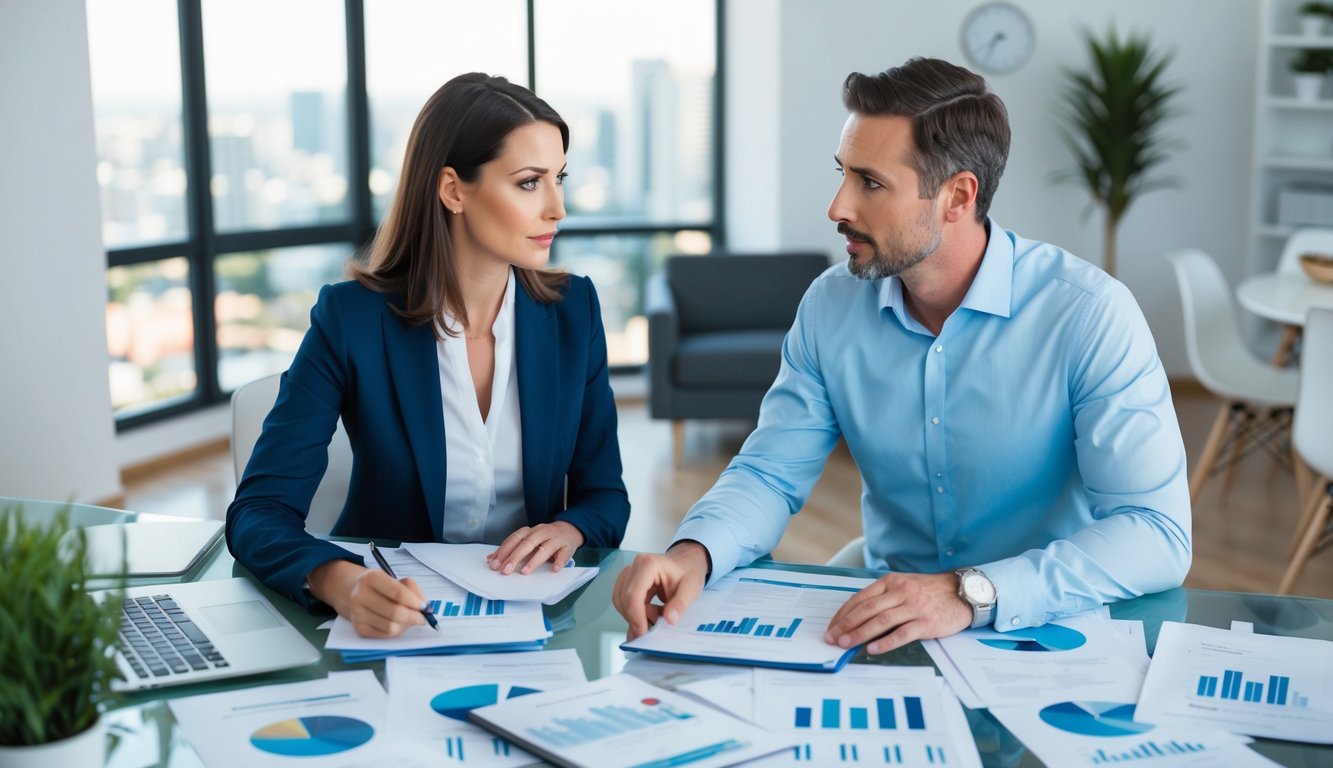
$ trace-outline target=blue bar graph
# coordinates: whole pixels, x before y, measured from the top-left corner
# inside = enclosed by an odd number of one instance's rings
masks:
[[[853,730],[897,730],[899,718],[896,712],[893,698],[876,698],[873,709],[877,722],[877,726],[871,724],[871,706],[848,706],[846,718],[842,717],[843,701],[836,698],[821,699],[819,706],[795,706],[793,712],[793,726],[799,729],[818,728],[832,730],[847,728]],[[926,726],[921,697],[905,696],[903,700],[903,719],[908,730],[924,730]],[[815,714],[818,709],[818,726],[815,725]]]
[[[947,764],[945,753],[942,747],[928,745],[925,746],[928,764],[943,765]]]
[[[575,746],[613,736],[646,728],[664,722],[689,719],[695,715],[677,709],[656,699],[644,699],[644,707],[631,707],[616,705],[590,707],[583,716],[552,718],[551,725],[527,728],[529,733],[554,746]]]
[[[1219,677],[1211,675],[1201,675],[1196,686],[1195,696],[1224,699],[1279,706],[1288,706],[1290,677],[1269,674],[1266,685],[1260,681],[1245,680],[1241,671],[1234,670],[1225,670],[1221,678],[1220,692],[1218,688]],[[1290,706],[1301,708],[1308,706],[1307,698],[1292,691]]]
[[[1108,752],[1099,748],[1092,754],[1092,761],[1095,765],[1114,763],[1176,755],[1182,755],[1204,751],[1208,749],[1206,745],[1199,743],[1182,742],[1175,740],[1167,742],[1146,741],[1125,752]]]
[[[744,617],[737,619],[722,620],[698,625],[696,631],[703,633],[745,635],[755,637],[789,638],[793,636],[796,629],[802,622],[803,618],[795,618],[787,627],[778,627],[773,623],[759,624],[759,617]]]
[[[901,746],[895,744],[893,747],[885,746],[883,749],[884,760],[886,764],[901,764],[903,760]]]
[[[451,737],[446,739],[446,749],[448,757],[456,758],[460,763],[465,761],[463,737]]]
[[[432,600],[428,602],[427,610],[441,618],[475,617],[483,615],[490,616],[503,616],[505,607],[503,600],[487,600],[475,594],[469,593],[463,605],[448,601]]]
[[[511,752],[511,746],[509,742],[503,739],[497,737],[492,739],[494,754],[498,756],[508,756]]]

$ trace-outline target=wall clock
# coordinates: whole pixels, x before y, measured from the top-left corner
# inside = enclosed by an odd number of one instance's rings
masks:
[[[1025,12],[1013,4],[1006,2],[986,2],[974,9],[964,20],[961,31],[961,41],[963,50],[970,62],[981,71],[991,74],[1007,74],[1015,71],[1025,64],[1032,55],[1035,45],[1035,34],[1033,25]]]

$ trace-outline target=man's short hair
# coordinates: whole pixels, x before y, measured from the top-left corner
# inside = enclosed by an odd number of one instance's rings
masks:
[[[1005,167],[1010,143],[1010,131],[1006,109],[998,96],[988,90],[985,79],[969,70],[939,59],[913,58],[902,65],[874,75],[852,72],[843,83],[843,102],[848,111],[867,116],[897,116],[910,118],[914,143],[912,163],[920,178],[920,193],[923,198],[934,196],[946,180],[960,171],[969,170],[977,176],[976,219],[984,222]]]

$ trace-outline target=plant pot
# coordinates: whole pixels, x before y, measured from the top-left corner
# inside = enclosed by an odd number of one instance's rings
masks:
[[[50,768],[57,766],[64,768],[98,768],[104,764],[106,753],[106,728],[104,719],[99,718],[92,726],[81,733],[59,741],[27,746],[0,746],[0,768]]]
[[[1293,77],[1296,99],[1303,102],[1311,102],[1318,101],[1321,95],[1325,78],[1325,74],[1305,73],[1295,73]]]
[[[1301,15],[1299,19],[1301,32],[1304,37],[1319,37],[1323,35],[1325,23],[1325,17],[1321,15]]]

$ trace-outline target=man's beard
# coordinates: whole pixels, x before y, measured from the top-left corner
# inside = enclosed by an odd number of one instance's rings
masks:
[[[837,229],[839,233],[854,240],[864,242],[872,247],[872,255],[863,262],[858,263],[855,256],[849,254],[848,261],[849,270],[856,278],[872,281],[894,276],[922,262],[939,247],[942,234],[940,230],[933,227],[928,213],[918,221],[918,226],[927,229],[931,235],[930,241],[922,247],[914,248],[904,245],[900,236],[884,250],[868,235],[839,222]]]

